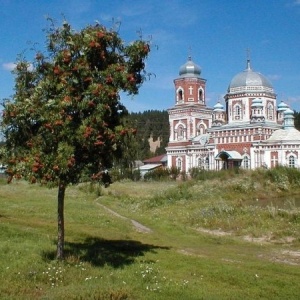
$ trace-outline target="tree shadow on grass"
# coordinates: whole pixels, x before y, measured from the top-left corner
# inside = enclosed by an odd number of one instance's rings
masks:
[[[88,262],[95,266],[101,267],[99,266],[109,265],[115,268],[117,268],[134,263],[133,262],[136,257],[143,256],[147,252],[155,253],[159,249],[169,250],[171,248],[140,243],[142,242],[131,240],[108,240],[90,237],[81,243],[80,242],[76,243],[66,242],[64,251],[66,260],[71,257],[75,257],[79,260]],[[56,252],[52,251],[42,253],[44,260],[54,260],[56,257]]]

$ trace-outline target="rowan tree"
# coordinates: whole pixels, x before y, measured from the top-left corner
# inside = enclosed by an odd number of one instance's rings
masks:
[[[39,183],[58,188],[58,226],[57,259],[64,259],[64,205],[65,191],[68,185],[81,182],[83,175],[89,174],[91,180],[100,180],[103,170],[110,167],[115,156],[122,155],[120,144],[124,136],[133,132],[132,128],[125,128],[121,121],[122,114],[126,113],[126,109],[120,102],[120,92],[124,91],[131,95],[137,94],[140,87],[148,75],[145,70],[145,62],[150,50],[150,43],[140,38],[128,44],[121,39],[118,32],[97,24],[88,26],[79,31],[73,30],[69,23],[65,22],[59,27],[52,24],[46,32],[46,53],[34,50],[35,57],[31,63],[23,57],[18,58],[14,72],[15,78],[15,94],[3,102],[4,109],[1,123],[6,143],[7,163],[7,172],[10,181],[14,178],[23,178],[32,183]]]

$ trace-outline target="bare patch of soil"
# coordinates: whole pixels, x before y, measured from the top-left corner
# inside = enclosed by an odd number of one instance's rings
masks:
[[[288,250],[282,250],[272,255],[271,260],[271,261],[288,264],[291,265],[300,265],[300,251]]]
[[[203,228],[197,228],[197,231],[200,232],[209,234],[217,236],[227,236],[232,235],[232,233],[223,231],[221,229],[215,230],[211,230]]]
[[[152,231],[153,230],[136,221],[123,216],[112,210],[104,205],[97,202],[96,203],[96,204],[104,209],[113,215],[117,217],[122,219],[131,221],[132,224],[137,231],[144,233],[151,233]]]

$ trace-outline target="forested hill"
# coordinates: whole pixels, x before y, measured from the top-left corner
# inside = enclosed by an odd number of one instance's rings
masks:
[[[166,153],[165,149],[168,143],[169,137],[169,130],[168,111],[149,110],[144,112],[134,113],[130,113],[128,116],[128,120],[132,125],[132,127],[137,128],[137,135],[136,133],[137,143],[139,148],[137,152],[138,156],[137,159],[142,160],[158,155]]]

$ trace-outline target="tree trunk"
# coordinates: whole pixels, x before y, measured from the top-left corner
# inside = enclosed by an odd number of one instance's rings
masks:
[[[64,258],[64,203],[65,191],[66,187],[64,183],[60,183],[59,185],[58,192],[58,208],[57,212],[58,216],[58,232],[57,251],[57,259],[59,260],[63,260]]]

